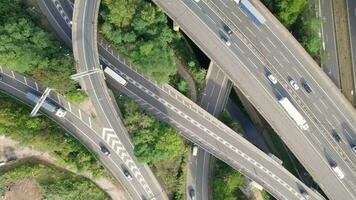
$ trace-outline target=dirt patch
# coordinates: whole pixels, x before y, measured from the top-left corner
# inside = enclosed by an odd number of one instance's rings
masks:
[[[342,92],[351,103],[353,100],[353,96],[350,94],[353,89],[353,79],[351,53],[349,33],[347,17],[347,13],[346,0],[333,0],[333,10],[335,21],[335,25],[337,44],[337,48],[339,60],[341,85]]]
[[[9,186],[8,190],[3,198],[5,200],[40,200],[42,196],[39,190],[39,188],[37,182],[33,179],[26,179],[15,183],[10,186]]]

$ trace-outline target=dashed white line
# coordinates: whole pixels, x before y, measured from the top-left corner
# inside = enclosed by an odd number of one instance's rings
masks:
[[[264,42],[259,41],[259,42],[268,53],[271,53],[269,49],[269,48],[266,47],[263,43]]]
[[[316,109],[322,114],[323,113],[317,104],[313,103],[315,104],[313,104]]]
[[[248,59],[254,67],[254,68],[258,69],[257,65],[249,58]]]
[[[250,32],[251,36],[252,34],[255,38],[256,36],[250,28],[246,26],[246,29]]]
[[[232,13],[241,23],[242,21],[233,11]]]
[[[245,52],[235,43],[233,43],[236,48],[243,53]]]

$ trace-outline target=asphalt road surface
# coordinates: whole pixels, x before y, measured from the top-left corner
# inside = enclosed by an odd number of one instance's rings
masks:
[[[148,167],[138,162],[135,158],[133,152],[133,146],[130,141],[129,137],[124,126],[117,113],[117,108],[115,102],[110,95],[105,83],[103,74],[100,72],[83,77],[80,81],[82,86],[89,96],[98,116],[98,120],[106,127],[106,132],[119,138],[118,142],[109,144],[114,148],[118,148],[115,152],[120,158],[121,163],[117,171],[128,170],[133,178],[133,181],[123,177],[119,180],[125,187],[134,199],[168,199],[160,185]],[[72,26],[74,27],[73,32],[73,51],[78,67],[77,72],[84,72],[89,70],[100,69],[99,60],[96,43],[96,22],[98,7],[100,2],[95,0],[85,1],[77,1],[78,7],[73,23],[69,13],[73,13],[72,6],[69,1],[39,1],[39,4],[52,23],[56,27],[55,29],[62,38],[66,38],[66,43],[71,38]]]
[[[99,40],[98,46],[102,61],[113,68],[129,82],[127,86],[123,87],[108,77],[107,82],[124,93],[133,98],[144,108],[151,113],[175,127],[181,130],[181,134],[193,142],[198,144],[208,151],[229,164],[262,185],[271,193],[279,199],[300,199],[301,196],[299,191],[301,187],[305,188],[313,197],[313,199],[321,199],[319,196],[309,189],[286,170],[277,163],[255,147],[239,136],[230,129],[218,121],[212,116],[204,111],[198,106],[172,88],[167,85],[159,86],[154,82],[148,80],[134,69],[130,64],[120,57],[103,41]]]
[[[322,65],[324,72],[328,75],[338,88],[340,88],[340,70],[338,60],[336,43],[335,28],[335,23],[333,15],[333,5],[332,0],[319,0],[319,13],[321,20],[321,33],[323,45],[322,46],[323,50],[327,56],[325,60]]]
[[[346,0],[347,4],[347,9],[348,17],[350,41],[352,61],[353,72],[354,90],[354,96],[356,95],[356,52],[356,1],[352,0]],[[354,97],[354,101],[356,101],[355,98],[356,97]]]
[[[355,175],[355,157],[350,147],[355,141],[355,111],[330,80],[311,59],[291,36],[268,11],[262,11],[267,20],[265,25],[257,26],[234,1],[202,1],[198,3],[189,0],[177,1],[170,0],[168,1],[154,0],[160,7],[167,12],[169,16],[177,22],[185,33],[190,36],[203,51],[222,68],[232,81],[247,97],[256,108],[269,122],[296,156],[311,174],[330,198],[335,199],[352,199],[356,198]],[[307,120],[310,127],[308,131],[301,131],[276,100],[282,97],[288,97]],[[302,88],[297,91],[291,88],[289,82],[292,78],[299,82],[307,82],[314,91],[310,94],[306,93]],[[333,172],[330,167],[330,162],[337,162],[346,175],[346,179],[340,180]],[[279,81],[275,86],[266,78],[267,73],[273,73]],[[341,135],[343,142],[338,144],[331,135],[336,131]],[[225,23],[233,32],[232,36],[227,36],[223,29]],[[221,39],[222,35],[229,38],[232,44],[229,48]],[[261,11],[261,4],[256,5]]]
[[[57,117],[54,113],[47,112],[46,110],[40,109],[40,113],[42,113],[49,117],[80,141],[86,148],[96,155],[96,156],[102,163],[112,174],[117,180],[125,179],[125,177],[120,169],[122,164],[121,158],[113,152],[120,151],[120,147],[118,146],[111,147],[113,143],[117,143],[119,140],[116,135],[104,131],[104,127],[84,112],[79,109],[76,105],[67,101],[59,94],[52,91],[46,100],[51,100],[55,105],[63,107],[66,111],[66,115],[62,118]],[[0,74],[3,78],[0,82],[0,91],[9,95],[32,107],[36,104],[26,98],[26,93],[31,92],[40,95],[44,92],[45,88],[30,78],[21,75],[9,70],[6,70],[0,67]],[[100,149],[99,144],[105,144],[111,151],[111,155],[107,156],[103,154]],[[130,199],[129,195],[124,198]]]
[[[231,83],[227,77],[217,65],[212,62],[209,66],[208,72],[206,78],[206,85],[204,93],[201,102],[201,106],[208,112],[216,117],[222,112],[224,108],[231,89]],[[188,174],[187,183],[187,194],[189,197],[189,190],[194,188],[196,195],[196,200],[202,200],[209,199],[209,176],[209,172],[210,154],[202,149],[200,147],[196,156],[190,156],[190,162],[187,173]]]

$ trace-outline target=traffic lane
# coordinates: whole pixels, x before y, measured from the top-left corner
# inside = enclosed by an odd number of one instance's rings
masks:
[[[99,146],[100,143],[105,144],[109,148],[111,152],[115,152],[112,148],[107,141],[104,141],[105,138],[100,138],[98,133],[100,133],[102,128],[94,125],[93,123],[90,128],[89,125],[82,121],[80,115],[77,115],[71,111],[66,107],[67,113],[64,118],[60,118],[56,116],[52,113],[50,113],[45,110],[41,109],[41,112],[49,116],[67,130],[71,126],[75,126],[74,132],[70,133],[75,133],[79,131],[83,133],[86,137],[86,138],[91,140],[92,144],[86,142],[86,147],[97,154],[102,162],[103,161],[105,166],[115,166],[110,169],[114,176],[120,177],[120,180],[125,180],[126,178],[121,171],[117,171],[118,167],[123,165],[124,162],[117,156],[115,154],[111,154],[109,157],[103,156]],[[34,103],[26,98],[26,91],[33,91],[33,89],[24,84],[19,83],[19,80],[5,78],[1,83],[1,89],[11,95],[15,96],[20,99],[27,104],[34,106]],[[133,180],[132,182],[129,182],[129,185],[138,187],[140,185],[137,181]],[[129,190],[134,190],[131,194],[138,193],[138,197],[143,196],[139,193],[145,193],[143,192],[138,192],[133,188],[128,187]],[[81,138],[80,141],[85,141],[82,136]],[[53,99],[51,100],[59,104],[59,103]],[[12,87],[12,85],[16,85],[16,88]],[[105,162],[110,162],[106,165]],[[66,106],[63,103],[62,106]]]
[[[232,62],[231,57],[226,58],[226,54],[230,53],[223,50],[225,48],[222,44],[214,42],[216,41],[210,39],[215,37],[215,35],[211,36],[207,30],[204,30],[205,35],[200,35],[200,40],[196,41],[196,44],[201,47],[210,46],[209,48],[202,48],[206,54],[212,56],[212,60],[219,61],[225,64],[223,65],[219,64],[222,66],[231,66],[227,69],[235,69],[231,71],[226,71],[229,75],[234,73],[234,71],[239,71],[239,76],[240,74],[242,80],[246,78],[247,77],[251,78],[250,70],[244,66],[242,69],[240,65],[236,66],[236,63],[241,63],[238,58]],[[175,4],[175,10],[171,10],[170,14],[173,19],[177,19],[181,21],[189,22],[192,23],[188,26],[186,22],[186,24],[181,24],[182,29],[189,35],[194,30],[186,28],[186,26],[190,27],[199,27],[199,24],[193,23],[194,17],[188,15],[189,11],[184,8],[184,5]],[[230,77],[235,83],[235,84],[239,86],[243,93],[246,93],[245,89],[241,87],[245,81],[241,81],[241,80],[237,81],[235,77]],[[254,89],[250,90],[250,96],[258,96],[265,92],[263,90],[256,93],[257,90],[255,86]],[[167,6],[170,6],[170,2],[166,3],[166,2],[159,1],[161,7],[167,10]],[[268,100],[263,97],[261,98],[255,98],[251,99],[252,103],[253,101]],[[219,51],[214,51],[214,53],[211,53],[211,50],[215,50],[220,45]],[[313,161],[317,160],[322,163],[326,161],[316,159],[312,159]],[[256,79],[251,82],[257,82],[259,85],[259,81],[254,77],[252,78]],[[268,103],[264,101],[264,102],[257,104],[262,105]],[[206,42],[202,43],[199,41],[209,41],[209,43]],[[346,192],[340,193],[341,197]],[[328,169],[323,171],[330,171],[329,166]],[[270,105],[267,109],[273,108]],[[275,121],[272,121],[271,124],[275,124]],[[205,28],[200,27],[200,31]],[[286,130],[290,133],[290,128]],[[258,110],[262,109],[257,106]],[[274,105],[274,103],[272,101],[271,105]],[[278,107],[274,109],[282,109]],[[275,119],[279,118],[277,115]],[[320,164],[315,165],[319,166]],[[264,111],[262,114],[264,115]],[[334,188],[333,186],[330,188]]]
[[[321,28],[323,44],[322,45],[323,50],[327,55],[327,57],[325,61],[322,65],[322,69],[323,68],[325,73],[327,73],[330,78],[331,78],[338,88],[340,88],[340,79],[338,59],[337,55],[336,40],[335,35],[334,22],[332,6],[332,1],[320,0],[319,2],[320,10],[319,8],[322,26]]]
[[[140,104],[145,108],[149,110],[152,109],[150,105],[147,102],[153,102],[151,101],[155,99],[150,96],[146,98],[150,99],[145,102],[141,101],[139,101],[139,105]],[[139,96],[142,96],[138,94],[140,93],[139,92],[141,93],[141,91],[137,91],[134,92],[136,95],[132,95],[128,94],[130,97],[136,97],[137,94]],[[158,113],[154,113],[154,114],[159,115],[165,114],[161,112],[165,108],[160,108],[162,109],[157,109],[161,111],[158,112],[159,111],[155,111]],[[131,78],[127,77],[123,74],[120,75],[122,75],[129,81],[131,82],[132,80]],[[129,86],[133,84],[128,84],[125,88],[131,87]],[[124,87],[118,86],[116,87],[122,88]],[[231,139],[228,139],[228,141],[231,141]],[[234,142],[234,144],[237,144],[237,142]],[[134,79],[137,80],[137,78]],[[149,108],[146,107],[149,106]],[[167,115],[166,113],[165,116]],[[188,123],[183,123],[186,124]],[[257,156],[252,156],[255,157]],[[140,87],[142,87],[141,85]],[[167,112],[169,112],[168,110]],[[170,115],[169,113],[168,115]],[[194,132],[196,132],[195,130]],[[204,135],[206,135],[205,133]],[[269,160],[269,157],[268,158]]]
[[[63,18],[59,13],[57,9],[53,4],[52,2],[44,0],[38,0],[37,2],[41,10],[46,16],[49,20],[48,20],[52,25],[52,26],[56,31],[56,32],[65,43],[65,44],[71,48],[72,48],[71,38],[71,34],[67,34],[70,33],[71,33],[71,29],[66,25],[66,23]]]
[[[96,61],[92,55],[98,55],[93,52],[97,49],[93,48],[95,45],[94,34],[91,30],[95,30],[92,22],[95,20],[95,14],[90,10],[95,10],[96,2],[90,1],[81,1],[79,7],[84,8],[79,11],[84,13],[79,13],[79,20],[75,22],[80,24],[80,25],[75,33],[79,39],[77,42],[77,45],[83,48],[78,52],[79,57],[82,56],[83,65],[82,66],[85,70],[92,69],[99,65],[99,59]],[[92,78],[101,74],[93,74],[88,77],[84,77],[84,81],[91,86],[92,90],[88,91],[91,96],[96,97],[94,98],[98,103],[94,102],[93,101],[94,105],[98,105],[97,114],[103,118],[101,118],[104,124],[110,128],[112,128],[112,125],[100,101],[104,98],[108,103],[107,97],[109,96],[102,92],[106,91],[101,89],[101,94],[96,90],[100,88],[95,88],[93,84],[100,84],[99,78]],[[126,149],[124,147],[123,149],[133,167],[136,171],[134,175],[140,181],[140,185],[148,196],[150,199],[153,195],[151,188],[147,184],[147,182],[141,173],[135,162],[132,159],[130,155],[126,153]],[[115,133],[118,129],[114,129]],[[88,12],[89,16],[86,16]]]
[[[355,21],[356,15],[356,2],[351,0],[347,0],[348,14],[349,32],[350,42],[352,54],[351,53],[352,57],[353,72],[354,86],[354,95],[356,95],[355,92],[356,94],[356,58],[355,53],[356,55],[356,19]]]
[[[253,30],[248,32],[253,32],[255,36],[252,41],[257,41],[266,40],[263,42],[266,46],[267,44],[272,45],[267,49],[272,48],[273,44],[277,45],[281,42],[277,41],[269,42],[267,41],[270,40],[268,35],[262,34],[265,32],[259,31],[264,28],[263,26],[257,27],[259,26],[250,26],[250,25],[255,23],[247,16],[246,15],[243,10],[236,5],[232,5],[228,7],[225,7],[221,5],[220,6],[221,9],[225,9],[225,13],[229,14],[230,13],[230,18],[234,17],[232,13],[232,12],[228,12],[226,9],[230,9],[234,7],[240,10],[238,11],[241,11],[236,13],[240,13],[239,18],[240,16],[240,21],[238,22],[246,22],[242,26],[238,26],[242,28],[247,27],[251,27],[249,28]],[[280,58],[276,61],[278,62],[278,60],[283,60],[287,62],[289,62],[293,61],[293,58],[287,58],[288,54],[282,52],[278,53],[274,56]],[[250,34],[246,34],[246,35],[251,37],[254,35]],[[278,52],[278,50],[274,51],[272,51],[273,53]],[[314,88],[317,88],[318,84],[317,86],[316,84]],[[336,111],[335,109],[335,113],[338,113],[337,109]],[[219,1],[214,2],[218,4]],[[259,47],[262,44],[258,44]],[[284,48],[284,45],[280,47]],[[297,69],[295,73],[298,73]],[[290,65],[292,64],[286,64],[288,65],[286,66]],[[259,38],[258,39],[258,40],[255,39]],[[297,68],[292,68],[295,69]],[[303,69],[298,69],[301,70]],[[342,117],[344,116],[339,116]]]
[[[111,82],[109,77],[108,81],[111,86],[115,87],[130,97],[135,98],[138,103],[147,110],[151,113],[166,121],[173,122],[169,120],[175,119],[174,125],[179,128],[180,128],[185,137],[192,139],[192,137],[196,138],[198,140],[192,142],[194,142],[201,146],[202,145],[217,146],[215,138],[212,140],[203,133],[203,137],[209,140],[205,140],[200,136],[193,136],[190,134],[197,134],[201,131],[193,127],[195,126],[180,120],[177,123],[176,117],[172,116],[177,113],[168,111],[166,113],[162,113],[162,107],[161,109],[159,103],[153,102],[149,97],[145,97],[145,100],[139,98],[142,96],[140,89],[137,91],[130,91],[132,90],[129,83],[126,87],[122,87],[122,86]],[[251,170],[257,174],[262,177],[259,182],[266,187],[273,188],[270,184],[268,187],[266,182],[273,183],[273,185],[286,184],[283,180],[282,183],[272,180],[274,179],[269,180],[271,176],[262,176],[265,170],[269,171],[264,167],[259,164],[256,166],[260,166],[263,170],[252,166],[248,162],[244,162],[244,166]],[[284,196],[280,193],[290,193],[290,190],[294,191],[293,196],[289,196],[289,200],[290,199],[296,198],[299,193],[295,190],[293,190],[289,185],[289,189],[283,187],[277,189],[279,190],[274,193],[280,196]],[[231,158],[223,159],[226,162],[230,163],[230,165],[232,161],[234,167],[241,165],[236,161],[244,159],[244,157],[236,156],[236,153],[232,153],[234,152],[228,154],[232,155]],[[225,152],[230,151],[223,145],[219,145],[219,149]],[[253,163],[259,155],[255,154],[254,159],[250,158]],[[213,153],[214,154],[222,160],[221,154]],[[296,185],[297,179],[295,183],[293,180],[294,189],[298,186]],[[212,147],[213,151],[216,152],[217,148]],[[244,171],[243,174],[250,173],[250,171]],[[238,141],[235,140],[234,144],[238,144]],[[237,151],[236,147],[231,147]],[[187,130],[195,130],[191,132]],[[236,146],[241,147],[241,144]],[[274,169],[279,167],[274,166]],[[229,141],[233,141],[230,138]],[[244,152],[246,150],[240,150]],[[245,154],[241,154],[243,155],[248,156]],[[253,172],[253,177],[255,174]],[[284,170],[283,168],[280,170]],[[224,154],[227,155],[227,153]],[[281,175],[284,176],[284,174]]]
[[[287,75],[280,75],[280,77],[288,77],[286,81],[285,79],[286,82],[291,79],[296,79],[291,77],[293,77],[293,75],[289,75],[291,74],[287,72]],[[215,18],[214,22],[215,21],[219,21],[219,19],[215,19],[218,17],[215,15],[211,15],[212,20],[213,19]],[[244,49],[244,45],[246,47],[244,43],[241,43],[241,45],[238,44],[238,46],[241,46],[239,47]],[[300,75],[296,69],[294,68],[293,68],[298,75]],[[258,64],[256,65],[255,63],[255,65],[256,67],[261,65],[262,64]],[[334,142],[333,146],[334,145],[335,146],[339,146]],[[275,70],[279,73],[283,73],[282,72]],[[245,48],[245,52],[247,51],[248,53],[248,49],[246,50]],[[297,75],[294,75],[294,77],[297,77]],[[253,53],[251,56],[253,57]],[[290,87],[288,83],[287,86],[289,86]],[[276,61],[278,62],[277,58]],[[342,152],[341,152],[341,153],[345,154]],[[261,59],[260,61],[262,62]],[[349,150],[350,152],[350,149]]]

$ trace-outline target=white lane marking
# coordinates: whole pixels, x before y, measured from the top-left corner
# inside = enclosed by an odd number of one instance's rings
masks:
[[[296,67],[292,67],[294,71],[299,75],[297,76],[301,78],[302,77],[303,77],[299,71],[298,71]]]
[[[242,21],[233,11],[232,13],[241,23]]]
[[[275,48],[277,48],[275,44],[273,43],[269,37],[266,37],[268,42]]]
[[[325,102],[321,99],[320,100],[320,101],[323,105],[325,108],[326,109],[328,109],[328,107]]]
[[[92,126],[91,117],[88,117],[89,125],[90,128],[92,128]]]
[[[281,52],[279,52],[284,59],[285,61],[289,63],[289,60],[288,59],[283,52],[279,51]]]
[[[71,105],[69,101],[68,103],[68,109],[71,113],[72,112]]]
[[[347,135],[351,138],[353,138],[350,133],[345,127],[344,129]]]
[[[326,118],[325,119],[330,126],[334,129],[334,127],[332,123]]]
[[[264,42],[259,41],[259,42],[268,53],[272,53],[271,52],[269,49],[269,48],[266,47],[263,43]]]
[[[283,68],[285,66],[281,65],[281,64],[275,56],[273,56],[273,59]]]
[[[258,69],[257,65],[249,58],[248,59],[254,67],[256,69]]]
[[[1,65],[0,66],[0,72],[3,73],[3,69]]]
[[[313,103],[315,104],[313,104],[316,109],[322,114],[323,113],[317,104]]]
[[[39,88],[37,82],[33,82],[35,83],[36,90],[39,91]]]
[[[340,125],[341,123],[339,119],[333,114],[332,115],[332,116],[337,123],[337,125]]]
[[[250,32],[251,36],[252,34],[255,38],[256,36],[250,28],[246,26],[246,29]]]
[[[24,80],[24,82],[27,86],[28,85],[27,80],[25,76],[23,76]]]
[[[279,37],[275,35],[275,34],[267,24],[266,26],[271,33],[277,38],[288,51],[293,57],[300,65],[309,76],[315,83],[329,100],[337,109],[339,112],[350,125],[351,126],[354,128],[355,128],[353,123],[350,122],[350,121],[344,114],[337,105],[328,94],[319,84],[310,73],[304,66],[297,58],[287,46],[283,43]]]
[[[244,51],[235,43],[233,43],[236,48],[244,54]]]
[[[206,15],[216,26],[216,22],[207,14]]]
[[[262,31],[259,26],[256,25],[256,23],[252,23],[255,27],[255,29],[256,27],[258,31],[261,32],[262,32]]]
[[[78,109],[79,117],[80,120],[82,120],[82,116],[81,111],[82,110]]]

